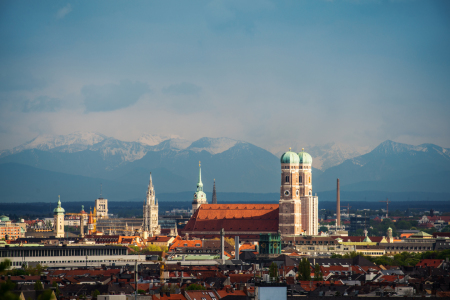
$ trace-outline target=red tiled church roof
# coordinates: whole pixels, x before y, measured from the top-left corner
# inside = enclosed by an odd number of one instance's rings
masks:
[[[202,204],[198,210],[194,213],[182,231],[182,233],[199,232],[219,232],[223,227],[226,232],[240,231],[243,232],[278,232],[279,208],[279,204]]]

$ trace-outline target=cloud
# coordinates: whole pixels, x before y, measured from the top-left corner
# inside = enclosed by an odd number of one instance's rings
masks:
[[[58,99],[45,96],[39,96],[33,100],[29,100],[24,103],[22,110],[22,112],[54,112],[60,109],[61,105],[61,100]]]
[[[58,10],[57,14],[56,12],[56,17],[57,19],[61,19],[65,17],[66,15],[72,11],[72,8],[70,4],[67,4],[66,6]]]
[[[201,87],[191,83],[184,82],[179,84],[174,84],[162,89],[162,92],[166,94],[179,95],[197,95],[202,91]]]
[[[121,82],[118,84],[109,84],[101,86],[95,85],[87,85],[82,88],[82,93],[84,97],[84,102],[87,112],[112,111],[130,106],[136,103],[140,97],[146,93],[151,91],[146,83],[138,82],[133,82],[126,80]]]

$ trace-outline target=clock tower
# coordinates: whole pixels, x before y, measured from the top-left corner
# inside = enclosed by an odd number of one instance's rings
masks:
[[[281,185],[280,190],[279,213],[279,229],[282,235],[298,235],[302,233],[301,214],[300,187],[299,174],[300,160],[298,154],[290,151],[291,149],[283,154],[280,160],[281,164]]]

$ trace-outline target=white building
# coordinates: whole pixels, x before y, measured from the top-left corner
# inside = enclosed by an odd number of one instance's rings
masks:
[[[100,197],[101,198],[99,198],[95,200],[96,214],[97,219],[107,218],[108,216],[108,200]]]

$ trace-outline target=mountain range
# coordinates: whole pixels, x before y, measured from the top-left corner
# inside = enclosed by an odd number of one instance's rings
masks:
[[[113,201],[144,200],[150,171],[152,172],[156,193],[195,192],[198,175],[198,162],[202,162],[202,178],[206,192],[210,192],[215,178],[218,193],[275,193],[279,191],[280,170],[279,157],[250,143],[226,138],[203,138],[192,142],[176,136],[145,135],[133,142],[122,141],[96,133],[79,132],[64,136],[40,136],[18,147],[0,152],[0,192],[1,202],[46,202],[55,200],[55,194],[69,201],[77,201],[99,197],[101,183],[103,187],[103,196]],[[450,191],[448,183],[450,178],[450,150],[430,144],[416,146],[386,141],[362,156],[348,148],[344,153],[339,153],[343,148],[330,144],[323,148],[318,147],[309,151],[315,159],[321,159],[322,170],[313,168],[313,191],[330,198],[336,184],[336,178],[340,178],[341,190],[349,195],[354,194],[353,200],[363,195],[390,193],[427,193],[434,200],[432,195],[447,195]],[[344,161],[335,165],[338,160]]]

